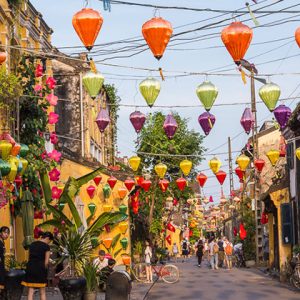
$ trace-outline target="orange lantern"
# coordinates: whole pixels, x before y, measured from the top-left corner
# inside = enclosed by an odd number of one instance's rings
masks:
[[[112,240],[114,239],[111,238],[106,238],[102,241],[104,245],[108,250],[110,248],[112,244]]]
[[[2,51],[0,53],[0,65],[4,63],[6,61],[7,57],[7,53]]]
[[[298,28],[297,29],[295,33],[295,39],[299,47],[300,47],[300,27]]]
[[[155,17],[143,24],[142,29],[142,33],[150,49],[154,55],[156,59],[160,60],[166,48],[172,34],[173,30],[171,23],[167,21],[160,17]]]
[[[127,189],[125,187],[121,187],[118,189],[118,192],[120,199],[126,198],[125,197],[127,194]]]
[[[122,258],[123,264],[127,266],[130,265],[131,261],[131,260],[130,256],[126,255],[123,255]]]
[[[89,8],[83,8],[82,10],[78,12],[73,16],[72,23],[74,28],[76,32],[88,51],[89,51],[93,48],[94,44],[95,41],[101,29],[103,23],[103,19],[99,12]]]
[[[248,49],[250,45],[253,36],[253,32],[251,28],[246,25],[245,25],[240,22],[234,22],[222,30],[221,37],[224,44],[226,48],[232,57],[235,63],[239,64],[240,60],[244,58],[244,56]]]

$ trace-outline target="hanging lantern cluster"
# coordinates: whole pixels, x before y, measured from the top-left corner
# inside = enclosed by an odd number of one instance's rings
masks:
[[[161,59],[163,55],[168,43],[173,32],[173,29],[171,23],[164,19],[160,17],[155,17],[150,20],[144,23],[142,27],[142,32],[143,36],[154,56],[157,60]]]

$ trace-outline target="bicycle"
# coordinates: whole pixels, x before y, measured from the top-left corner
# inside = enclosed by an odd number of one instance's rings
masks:
[[[156,281],[161,278],[164,282],[172,284],[172,283],[176,283],[179,279],[179,272],[178,268],[174,265],[170,264],[166,264],[162,263],[161,266],[155,265],[151,265],[153,276],[153,280]],[[134,265],[132,269],[131,268],[134,277],[137,281],[145,283],[146,281],[147,283],[146,268],[147,264],[145,263],[139,263],[135,265]]]
[[[298,289],[300,289],[300,259],[299,254],[294,258],[296,258],[296,262],[292,260],[291,259],[290,265],[292,269],[291,275],[290,278],[290,283],[295,287]]]

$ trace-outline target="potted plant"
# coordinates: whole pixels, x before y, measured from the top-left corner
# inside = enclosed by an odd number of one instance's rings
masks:
[[[133,251],[133,258],[135,263],[137,263],[141,262],[141,257],[143,252],[143,248],[142,243],[141,241],[137,241],[134,246]]]
[[[84,265],[83,270],[83,274],[86,280],[86,289],[84,293],[84,300],[96,300],[97,296],[98,278],[98,268],[91,262],[89,261]]]

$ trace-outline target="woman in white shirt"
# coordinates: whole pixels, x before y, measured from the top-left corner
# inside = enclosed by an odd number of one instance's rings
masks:
[[[146,269],[147,282],[152,283],[153,281],[152,277],[153,277],[151,265],[152,251],[152,250],[148,241],[146,241],[145,257]]]

